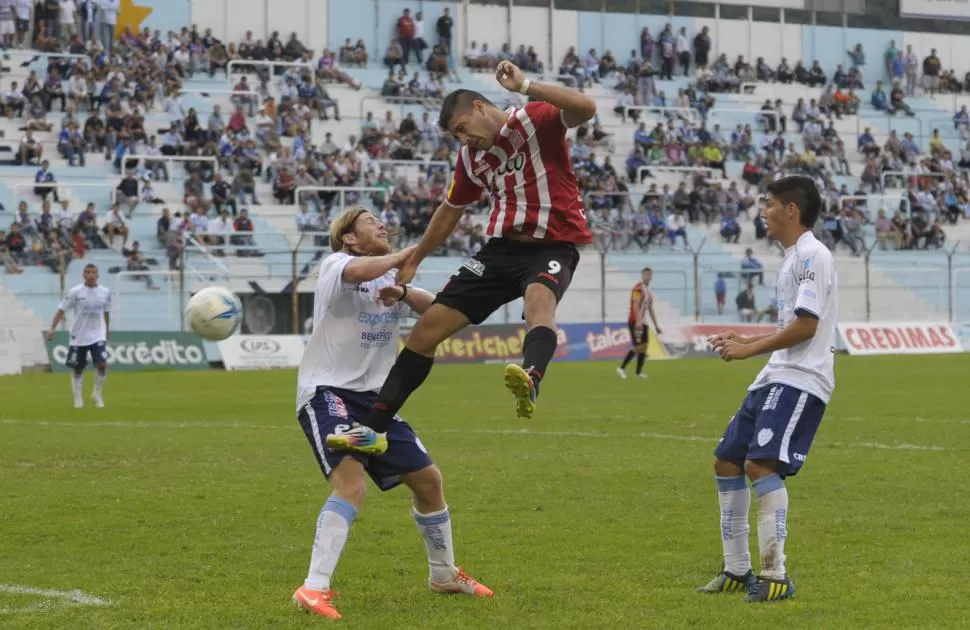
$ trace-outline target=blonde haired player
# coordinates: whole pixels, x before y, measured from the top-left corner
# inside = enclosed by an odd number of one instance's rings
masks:
[[[341,617],[334,607],[331,579],[346,542],[351,525],[364,499],[368,475],[383,492],[403,483],[413,494],[412,516],[423,539],[429,562],[429,587],[435,592],[490,597],[493,591],[471,578],[455,564],[450,515],[442,490],[442,476],[412,428],[397,415],[385,433],[379,434],[357,422],[369,412],[397,354],[400,320],[425,311],[435,298],[425,290],[395,284],[394,271],[411,255],[412,247],[392,254],[386,226],[366,208],[357,206],[346,209],[331,225],[331,255],[322,262],[316,288],[312,331],[298,373],[297,411],[299,422],[332,491],[319,515],[307,579],[293,594],[294,603],[309,613],[336,619]],[[334,450],[331,445],[353,445],[354,451]]]
[[[648,314],[659,336],[661,332],[653,307],[653,295],[650,289],[650,283],[652,279],[652,270],[649,266],[642,270],[641,281],[636,283],[631,292],[630,309],[628,319],[628,325],[631,338],[632,348],[616,370],[621,379],[627,379],[626,368],[633,358],[637,358],[636,375],[641,378],[646,378],[643,369],[647,355],[649,340],[649,329],[647,322]]]

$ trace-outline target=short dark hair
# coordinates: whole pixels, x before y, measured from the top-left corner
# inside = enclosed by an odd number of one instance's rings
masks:
[[[641,270],[641,274],[649,271],[650,272],[652,273],[652,268],[648,266],[646,267],[645,267]]]
[[[95,264],[91,263],[87,264],[86,264],[83,270],[85,271],[89,269],[93,269],[97,270],[97,266]]]
[[[448,131],[453,118],[456,114],[470,109],[475,101],[480,101],[488,105],[494,105],[489,99],[480,93],[473,90],[463,89],[459,89],[447,95],[443,102],[439,117],[438,124],[441,129]]]
[[[820,193],[813,179],[809,177],[800,175],[795,175],[782,178],[768,185],[766,191],[772,195],[784,205],[793,204],[799,209],[800,223],[807,228],[813,228],[821,213],[822,207],[822,201]]]

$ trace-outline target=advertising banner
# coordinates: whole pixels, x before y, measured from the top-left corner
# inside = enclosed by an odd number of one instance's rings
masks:
[[[726,332],[732,330],[742,335],[748,336],[770,334],[777,330],[776,325],[742,324],[692,324],[664,330],[664,337],[663,342],[670,357],[675,358],[712,358],[720,356],[712,350],[707,341],[709,336]]]
[[[510,362],[521,360],[523,344],[526,332],[525,325],[490,325],[466,328],[439,345],[436,355],[436,361],[446,363]],[[620,360],[632,346],[626,322],[619,323],[569,324],[560,325],[558,332],[558,346],[553,361]],[[666,350],[652,333],[647,355],[652,359],[666,358]],[[402,347],[406,335],[402,335]]]
[[[952,20],[970,20],[970,4],[962,1],[946,0],[900,0],[900,16],[905,17]]]
[[[16,335],[13,329],[9,327],[0,327],[0,375],[20,374],[22,370],[20,355],[20,349]]]
[[[226,370],[247,370],[295,368],[299,366],[305,346],[304,337],[297,335],[237,335],[217,344]]]
[[[118,331],[109,333],[107,345],[107,362],[110,369],[124,371],[167,370],[190,370],[207,369],[209,365],[201,338],[193,334],[177,332],[140,332]],[[57,332],[52,342],[46,342],[52,370],[56,372],[65,372],[70,370],[64,365],[69,349],[69,340],[67,332]]]
[[[964,351],[957,333],[951,323],[929,322],[883,324],[875,323],[838,323],[838,330],[845,347],[851,355],[924,354],[949,353],[958,353]]]

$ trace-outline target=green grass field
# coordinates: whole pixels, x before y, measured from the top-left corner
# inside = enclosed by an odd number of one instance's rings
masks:
[[[610,363],[560,364],[550,371],[537,417],[526,425],[516,420],[498,366],[440,366],[404,411],[444,472],[460,563],[497,593],[493,600],[439,597],[427,590],[424,549],[411,521],[407,491],[371,492],[354,526],[335,580],[346,628],[693,628],[740,627],[837,628],[970,628],[970,540],[970,428],[966,388],[970,354],[939,357],[839,358],[837,394],[801,475],[788,483],[791,499],[789,568],[798,588],[797,600],[762,606],[745,605],[736,596],[708,597],[692,592],[720,567],[720,543],[711,451],[761,362],[672,361],[651,363],[649,381],[618,380]],[[107,409],[73,411],[66,374],[0,378],[0,585],[0,628],[308,628],[335,622],[300,615],[289,599],[305,575],[316,516],[328,492],[294,416],[294,372],[112,374],[106,386]],[[41,595],[10,593],[11,586],[80,591],[108,602],[103,606],[79,605]]]

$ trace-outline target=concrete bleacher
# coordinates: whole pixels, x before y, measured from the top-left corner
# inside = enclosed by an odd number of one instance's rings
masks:
[[[666,325],[692,321],[737,321],[732,298],[742,287],[737,275],[745,247],[752,246],[766,267],[765,285],[756,287],[758,306],[767,305],[780,257],[752,238],[751,227],[746,223],[740,244],[723,244],[715,227],[691,226],[688,234],[695,249],[704,243],[698,254],[656,246],[647,254],[587,251],[562,308],[571,322],[624,318],[630,288],[644,265],[654,268],[658,316]],[[836,251],[841,277],[841,319],[946,319],[952,309],[955,317],[970,317],[970,271],[970,257],[964,248],[952,259],[956,289],[951,295],[946,282],[947,258],[943,252],[873,252],[867,278],[864,263],[842,250]],[[280,291],[292,281],[294,268],[303,272],[314,260],[313,244],[295,234],[294,207],[274,204],[269,184],[259,179],[257,193],[264,204],[247,206],[256,227],[255,240],[262,258],[214,257],[193,246],[187,247],[186,294],[210,281],[228,282],[235,291]],[[150,291],[145,284],[126,275],[107,277],[106,268],[123,265],[119,240],[114,249],[90,251],[85,259],[69,265],[66,285],[73,285],[80,277],[80,262],[93,262],[103,268],[103,282],[116,290],[116,329],[173,329],[181,327],[180,306],[188,296],[179,294],[175,277],[158,274],[161,290]],[[341,121],[315,122],[311,131],[316,144],[330,131],[339,145],[360,132],[361,116],[370,111],[379,121],[388,110],[398,119],[411,112],[418,119],[428,105],[388,102],[378,95],[387,73],[383,67],[345,68],[364,87],[359,90],[340,85],[327,86],[340,105]],[[924,147],[931,129],[938,127],[946,144],[955,150],[966,142],[943,120],[952,116],[941,100],[915,99],[909,103],[922,111],[917,118],[887,117],[868,106],[868,91],[860,91],[862,106],[858,116],[847,116],[835,124],[847,147],[855,176],[862,171],[854,137],[867,126],[880,138],[892,131],[911,132]],[[75,212],[91,201],[98,202],[99,216],[105,216],[108,191],[121,178],[101,155],[89,154],[86,168],[70,167],[55,152],[56,131],[37,135],[45,145],[45,154]],[[17,323],[42,327],[55,307],[62,288],[58,275],[38,266],[19,276],[0,276],[0,299]],[[760,130],[756,122],[757,110],[766,99],[782,98],[788,110],[797,98],[815,98],[821,93],[803,87],[758,84],[753,94],[720,94],[707,125],[718,124],[726,135],[738,124],[750,124],[756,130],[755,145],[760,147]],[[155,192],[169,204],[150,207],[142,205],[130,221],[130,240],[140,241],[147,256],[157,258],[165,270],[165,256],[155,238],[155,224],[163,206],[182,211],[180,169],[172,168],[173,181],[155,184]],[[185,82],[184,109],[195,108],[203,121],[217,104],[227,117],[234,110],[226,93],[236,78],[197,76]],[[586,89],[599,105],[598,122],[615,137],[614,163],[620,164],[632,147],[634,124],[623,125],[612,111],[616,96],[606,83]],[[33,183],[34,167],[1,167],[0,201],[9,212],[21,198],[30,201],[32,215],[38,211],[38,197],[16,185]],[[459,82],[446,83],[446,90],[469,86],[501,104],[509,96],[496,85],[492,74],[459,70]],[[460,264],[458,258],[430,258],[422,267],[417,281],[430,289],[438,289]],[[720,271],[735,274],[729,282],[727,312],[717,316],[712,284]],[[27,55],[11,52],[13,71],[6,80],[22,80],[28,69],[44,70],[42,61],[20,69],[17,61]],[[492,322],[519,321],[522,306],[515,304],[493,316]],[[146,115],[146,129],[160,129],[168,125],[167,116],[156,109]],[[948,229],[951,241],[970,242],[970,233],[964,224]],[[657,83],[672,101],[685,79]],[[1,120],[0,126],[9,138],[19,138],[16,122]],[[740,162],[727,162],[729,179],[740,174]],[[665,174],[651,181],[677,183],[679,176]],[[633,185],[631,195],[635,205],[644,190]],[[855,188],[856,176],[836,180]],[[401,169],[412,180],[421,169]],[[663,121],[659,115],[646,113],[649,123]],[[789,136],[800,146],[790,124]],[[59,122],[59,112],[50,117]]]

